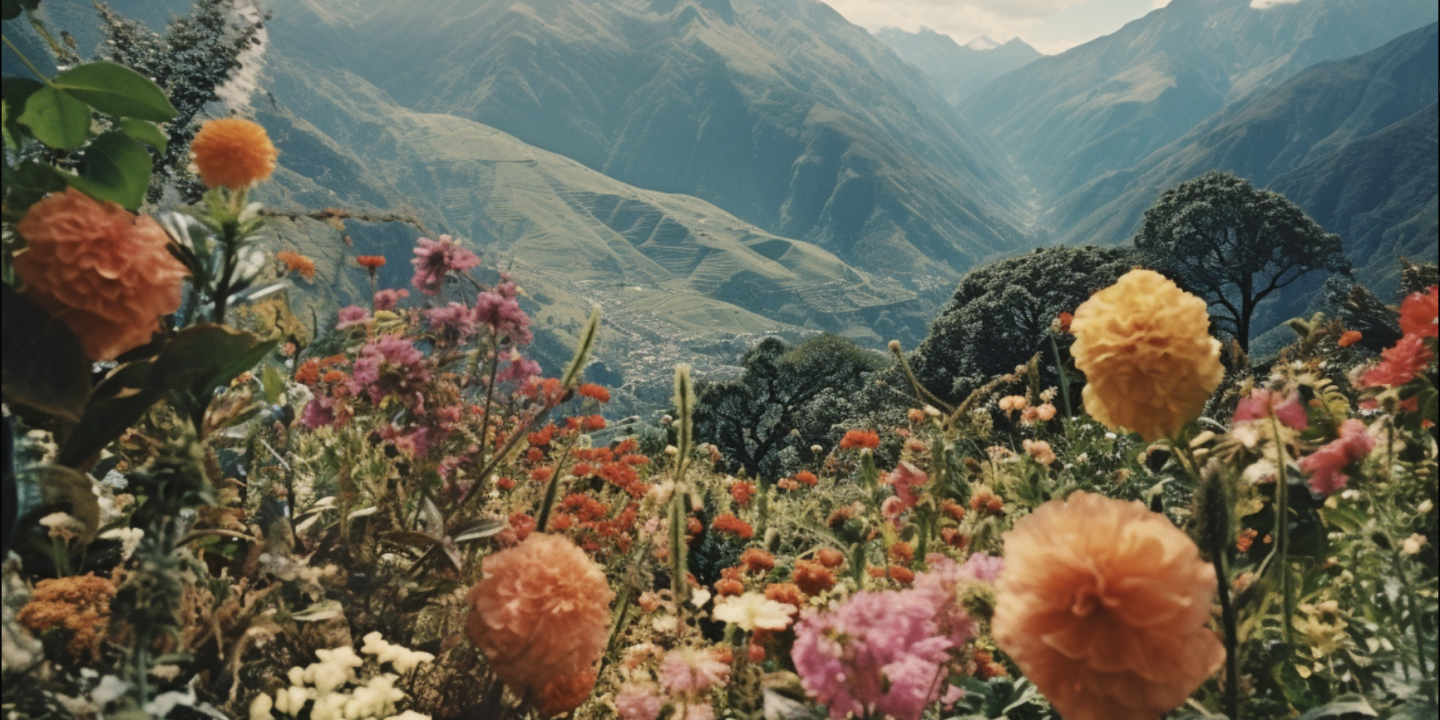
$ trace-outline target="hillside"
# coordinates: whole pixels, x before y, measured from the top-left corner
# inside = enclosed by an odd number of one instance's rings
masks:
[[[1000,45],[984,36],[962,46],[949,36],[924,27],[914,34],[897,28],[882,28],[873,34],[892,49],[902,58],[923,70],[934,88],[951,104],[960,103],[995,79],[1042,57],[1041,53],[1017,37]]]
[[[379,0],[277,2],[271,30],[275,45],[316,65],[349,69],[413,111],[452,115],[488,125],[636,187],[697,196],[769,232],[812,242],[851,262],[922,287],[931,274],[950,282],[971,265],[1029,243],[1022,227],[1026,209],[1008,166],[928,84],[919,72],[870,35],[815,0],[616,0],[600,3],[566,0],[390,3]]]
[[[1328,230],[1341,235],[1362,281],[1387,291],[1397,287],[1395,257],[1434,255],[1437,172],[1435,160],[1437,80],[1440,70],[1436,24],[1401,36],[1371,52],[1342,60],[1320,64],[1274,87],[1237,102],[1127,171],[1105,175],[1062,199],[1046,221],[1071,230],[1060,238],[1068,242],[1119,242],[1132,233],[1144,211],[1164,188],[1212,169],[1228,170],[1287,195]]]
[[[1257,9],[1246,0],[1176,0],[1119,30],[1058,55],[1042,58],[992,83],[961,105],[968,119],[993,136],[1047,198],[1059,198],[1109,171],[1122,171],[1181,136],[1231,102],[1278,83],[1313,64],[1369,51],[1436,18],[1436,5],[1426,0],[1312,0]],[[1052,221],[1047,227],[1064,230],[1065,226]]]
[[[475,244],[489,266],[512,270],[535,302],[530,309],[545,326],[575,332],[593,301],[604,307],[608,330],[599,356],[610,367],[624,367],[625,377],[665,377],[656,368],[680,356],[693,357],[702,365],[728,355],[731,341],[773,331],[793,337],[824,329],[876,344],[922,327],[912,292],[878,285],[865,274],[813,245],[769,234],[697,198],[637,189],[474,121],[404,109],[364,80],[340,70],[313,67],[273,49],[269,55],[270,89],[279,104],[258,103],[259,119],[268,127],[281,153],[282,171],[265,193],[270,204],[292,210],[332,207],[385,210],[410,209],[435,232],[451,232]],[[341,246],[334,234],[280,229],[280,243],[292,242],[322,259],[322,280],[305,289],[322,297],[321,311],[357,299],[332,277],[352,254],[385,254],[389,260],[381,284],[406,285],[414,231],[351,222],[352,249]]]

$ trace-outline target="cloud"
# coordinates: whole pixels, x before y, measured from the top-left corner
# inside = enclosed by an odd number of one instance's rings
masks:
[[[1284,5],[1296,4],[1302,0],[1251,0],[1250,4],[1250,8],[1262,10]]]
[[[1003,43],[1083,0],[938,0],[824,0],[854,24],[873,29],[885,26],[896,27],[913,32],[923,26],[950,35],[962,44],[983,34]]]

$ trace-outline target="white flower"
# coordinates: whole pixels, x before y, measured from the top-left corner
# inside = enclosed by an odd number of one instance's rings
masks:
[[[717,604],[712,613],[714,619],[739,626],[746,631],[753,631],[757,628],[772,630],[782,630],[789,626],[792,615],[797,611],[793,606],[768,599],[762,595],[752,591],[738,596],[726,598]]]
[[[698,609],[711,599],[712,595],[708,590],[696,588],[691,590],[690,597],[690,603]]]
[[[1416,508],[1418,513],[1421,515],[1428,515],[1434,507],[1433,501],[1426,499]]]
[[[1246,468],[1242,473],[1242,480],[1249,485],[1258,485],[1276,481],[1277,474],[1275,466],[1267,460],[1259,460]]]
[[[143,529],[137,528],[115,528],[98,536],[103,539],[114,539],[120,541],[122,548],[122,560],[129,560],[145,535]]]
[[[1402,543],[1402,550],[1405,554],[1412,555],[1417,555],[1428,542],[1428,537],[1418,534],[1413,534]]]
[[[61,538],[67,541],[75,538],[84,533],[85,526],[80,520],[64,512],[57,512],[47,515],[39,520],[40,524],[49,528],[49,537],[54,538]]]
[[[261,693],[252,702],[249,708],[248,716],[249,720],[275,720],[272,711],[274,705],[273,701],[269,695]]]

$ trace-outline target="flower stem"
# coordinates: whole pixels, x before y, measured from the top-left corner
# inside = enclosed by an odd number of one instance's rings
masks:
[[[1065,412],[1065,417],[1069,418],[1073,416],[1070,397],[1070,385],[1068,375],[1066,371],[1053,332],[1049,337],[1050,343],[1055,357],[1057,370],[1061,386],[1061,391]]]
[[[1276,451],[1276,481],[1277,485],[1276,516],[1276,538],[1278,558],[1278,569],[1281,574],[1282,594],[1282,637],[1287,644],[1293,644],[1292,620],[1294,605],[1294,592],[1292,575],[1288,560],[1288,527],[1289,523],[1288,494],[1288,475],[1285,452],[1278,420],[1272,416],[1271,420]]]
[[[1222,613],[1222,621],[1225,633],[1226,665],[1225,706],[1228,717],[1232,720],[1240,720],[1239,703],[1238,633],[1236,612],[1230,597],[1229,578],[1224,561],[1227,548],[1223,542],[1217,542],[1211,549],[1212,562],[1218,578],[1217,587]]]
[[[35,77],[46,84],[50,84],[50,79],[45,76],[24,54],[10,39],[2,34],[0,34],[0,38],[3,42],[27,68],[31,70]]]

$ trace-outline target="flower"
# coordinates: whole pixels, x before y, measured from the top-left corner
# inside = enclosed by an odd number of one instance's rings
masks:
[[[1332,494],[1345,486],[1350,478],[1342,471],[1345,467],[1367,456],[1375,446],[1375,440],[1367,434],[1366,427],[1362,421],[1353,418],[1345,421],[1339,428],[1339,438],[1325,445],[1310,455],[1299,460],[1299,468],[1310,475],[1309,486],[1317,493],[1325,495]]]
[[[621,686],[614,699],[614,703],[620,717],[626,720],[657,720],[664,703],[664,698],[660,695],[658,687],[654,682],[629,682]]]
[[[1255,389],[1250,397],[1240,400],[1233,418],[1233,422],[1242,422],[1268,418],[1272,415],[1284,425],[1296,431],[1302,431],[1308,428],[1308,417],[1298,394],[1286,397],[1277,392],[1266,389]]]
[[[592,383],[583,383],[578,387],[576,391],[579,396],[591,398],[602,404],[609,402],[611,397],[608,389],[603,386]]]
[[[372,403],[378,405],[387,397],[393,394],[400,395],[408,400],[417,400],[420,396],[420,390],[430,379],[430,371],[424,364],[424,355],[407,340],[394,335],[386,335],[364,346],[354,364],[352,376],[348,384],[349,390],[353,393],[367,392]],[[418,401],[423,408],[423,400]]]
[[[1037,440],[1025,439],[1023,442],[1023,448],[1028,455],[1037,462],[1048,467],[1057,459],[1055,454],[1052,448],[1048,442],[1043,440]]]
[[[190,145],[192,159],[204,183],[211,188],[220,187],[238,190],[268,179],[276,167],[277,152],[263,127],[252,121],[240,118],[226,118],[207,121],[196,134]]]
[[[902,504],[901,510],[915,506],[919,499],[916,493],[919,489],[923,488],[928,481],[928,475],[910,463],[901,461],[894,470],[885,477],[884,483],[893,487]]]
[[[725,683],[730,671],[729,666],[718,661],[710,652],[688,648],[682,648],[668,653],[661,662],[658,671],[659,680],[665,691],[670,694],[689,693],[702,693]]]
[[[1362,389],[1379,386],[1396,387],[1406,384],[1425,371],[1434,355],[1426,345],[1422,336],[1417,334],[1407,334],[1393,346],[1383,351],[1381,362],[1363,373],[1358,384]]]
[[[1402,552],[1408,555],[1415,555],[1419,554],[1428,541],[1427,537],[1418,533],[1414,533],[1403,541],[1401,546]]]
[[[733,514],[729,513],[720,513],[712,523],[712,529],[719,532],[732,534],[741,539],[748,539],[754,536],[754,528]]]
[[[830,589],[836,584],[837,579],[834,573],[824,565],[817,561],[797,560],[795,564],[792,580],[800,589],[808,595],[817,595]]]
[[[1086,411],[1110,429],[1125,428],[1140,433],[1147,442],[1176,435],[1183,426],[1196,418],[1225,375],[1219,360],[1220,342],[1209,335],[1209,320],[1205,301],[1178,288],[1174,282],[1151,270],[1138,269],[1128,272],[1113,285],[1094,294],[1076,310],[1072,328],[1077,340],[1070,349],[1078,367],[1088,378],[1083,394]]]
[[[96,361],[110,360],[127,351],[149,342],[162,316],[175,312],[180,306],[186,268],[168,252],[169,237],[154,219],[130,213],[114,203],[98,201],[72,188],[45,198],[31,206],[15,229],[26,240],[26,249],[14,256],[14,270],[25,285],[24,293],[74,332],[87,356]]]
[[[356,257],[356,261],[359,266],[366,269],[372,274],[387,263],[385,256],[371,255],[362,255]]]
[[[316,274],[316,266],[314,260],[302,254],[284,249],[276,254],[276,259],[284,265],[287,271],[296,273],[306,280],[313,280]]]
[[[818,550],[816,554],[816,558],[823,567],[834,569],[839,567],[845,563],[845,556],[840,550],[832,547],[825,547]]]
[[[853,448],[874,450],[879,444],[879,438],[876,432],[869,430],[857,430],[848,430],[841,440],[840,447],[843,449],[851,449]]]
[[[441,235],[437,241],[422,237],[418,239],[412,262],[416,270],[412,280],[414,287],[427,295],[436,295],[442,286],[445,275],[451,272],[463,272],[480,265],[480,259],[472,252],[462,247],[449,235]]]
[[[775,558],[770,552],[760,548],[749,548],[742,552],[739,560],[747,572],[754,573],[763,573],[772,570],[775,566]]]
[[[469,308],[460,303],[453,301],[444,306],[425,310],[424,315],[433,329],[445,336],[453,339],[457,342],[461,342],[474,332],[475,328],[474,318]]]
[[[1224,648],[1207,626],[1217,582],[1213,566],[1202,561],[1194,542],[1162,515],[1148,511],[1140,502],[1125,502],[1077,491],[1066,500],[1047,502],[1005,534],[1005,569],[998,582],[998,596],[992,627],[997,646],[1006,651],[1067,720],[1155,720],[1184,701],[1224,660]]]
[[[37,637],[52,630],[65,630],[68,634],[65,646],[66,652],[75,660],[87,655],[98,659],[100,643],[107,629],[111,613],[110,605],[116,594],[116,586],[108,579],[97,577],[92,574],[39,581],[30,599],[19,611],[14,620]]]
[[[1440,286],[1431,286],[1426,293],[1412,292],[1402,301],[1400,309],[1400,326],[1403,334],[1433,338],[1437,338],[1437,313],[1440,313]]]
[[[756,592],[747,592],[737,597],[728,597],[716,604],[711,616],[716,620],[736,625],[748,632],[752,632],[757,628],[768,630],[782,630],[790,625],[791,617],[797,610],[794,606],[772,600]]]
[[[610,618],[609,605],[614,596],[602,570],[578,547],[565,537],[533,532],[517,546],[491,554],[483,560],[484,578],[472,588],[467,597],[471,610],[465,629],[471,642],[485,653],[495,674],[518,694],[541,692],[555,679],[588,670],[604,651]]]
[[[589,697],[593,690],[597,679],[597,671],[592,668],[587,668],[573,674],[557,677],[548,684],[532,702],[541,718],[553,717],[567,713],[583,704]]]
[[[792,658],[806,693],[829,707],[830,717],[837,720],[851,715],[892,716],[898,720],[918,720],[925,707],[937,698],[952,641],[940,633],[935,621],[936,607],[930,593],[915,590],[857,593],[825,613],[807,609],[796,627]]]
[[[1344,348],[1353,345],[1363,339],[1363,335],[1360,331],[1352,330],[1348,330],[1343,332],[1337,342],[1339,347]]]
[[[387,311],[394,310],[400,300],[408,297],[408,290],[402,289],[388,289],[378,291],[374,293],[373,300],[375,311]]]
[[[475,307],[476,318],[478,322],[489,326],[497,336],[507,336],[517,344],[527,344],[533,339],[529,328],[530,320],[520,307],[513,291],[513,284],[503,282],[498,291],[486,291],[478,294]],[[508,287],[509,293],[505,291]]]
[[[341,309],[338,313],[336,328],[341,330],[359,326],[367,325],[372,319],[371,314],[363,308],[353,305]]]

